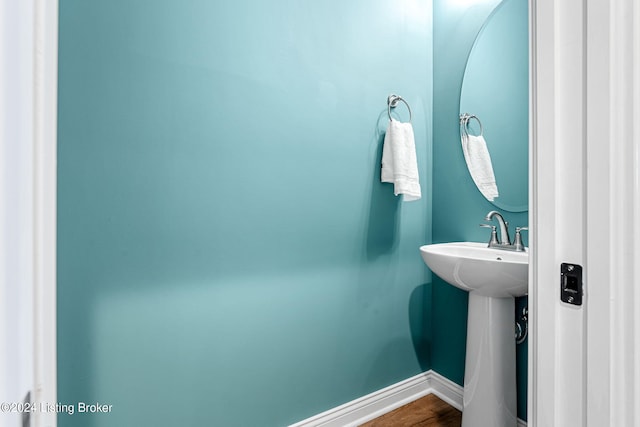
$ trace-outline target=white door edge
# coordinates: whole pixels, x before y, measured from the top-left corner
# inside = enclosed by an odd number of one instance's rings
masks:
[[[57,361],[56,292],[56,212],[57,182],[57,88],[58,46],[58,0],[35,0],[35,15],[33,19],[34,37],[34,188],[34,367],[34,386],[32,397],[33,401],[51,404],[57,403]],[[32,424],[36,427],[54,427],[58,424],[55,412],[35,411]]]
[[[640,105],[640,6],[632,0],[573,0],[558,2],[551,0],[531,0],[532,58],[530,181],[531,266],[530,271],[529,426],[603,426],[640,425],[640,364],[637,358],[640,348],[640,317],[634,310],[640,303],[640,251],[637,243],[640,236],[640,129],[637,123]],[[562,261],[583,264],[585,293],[583,306],[575,307],[559,302],[560,281],[559,266]]]

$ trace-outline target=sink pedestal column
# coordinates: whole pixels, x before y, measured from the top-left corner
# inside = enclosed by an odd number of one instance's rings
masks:
[[[517,427],[517,408],[515,336],[514,324],[515,308],[515,301],[513,297],[502,298],[482,296],[470,291],[469,299],[467,337],[463,404],[462,427]]]

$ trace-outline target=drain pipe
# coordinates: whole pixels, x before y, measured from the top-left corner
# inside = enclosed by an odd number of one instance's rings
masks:
[[[515,326],[515,336],[516,344],[522,344],[526,340],[528,333],[528,308],[526,305],[522,310],[520,317],[516,319]]]

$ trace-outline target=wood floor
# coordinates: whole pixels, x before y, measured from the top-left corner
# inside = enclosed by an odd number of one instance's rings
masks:
[[[414,426],[427,427],[461,427],[461,421],[462,413],[445,402],[433,394],[430,394],[373,420],[361,425],[360,427],[410,427]]]

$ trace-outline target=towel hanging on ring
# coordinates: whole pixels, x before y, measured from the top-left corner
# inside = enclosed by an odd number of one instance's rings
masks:
[[[462,149],[467,167],[472,178],[478,189],[488,201],[493,201],[499,194],[489,151],[485,140],[483,136],[483,129],[482,124],[477,116],[465,113],[460,116],[460,128]],[[473,135],[469,133],[468,124],[471,119],[476,119],[480,125],[480,135]]]
[[[405,103],[409,109],[411,121],[411,111],[408,104],[401,97],[394,95],[389,95],[388,100],[389,124],[384,138],[381,173],[381,182],[394,183],[394,195],[403,195],[403,201],[414,201],[421,198],[414,133],[411,123],[403,123],[392,118],[390,113],[390,109],[396,106],[397,102],[401,101]]]

